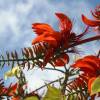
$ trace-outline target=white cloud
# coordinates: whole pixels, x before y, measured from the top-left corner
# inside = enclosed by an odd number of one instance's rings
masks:
[[[28,82],[28,92],[30,92],[38,88],[46,83],[50,82],[51,81],[55,80],[61,77],[64,77],[63,73],[57,71],[49,70],[42,70],[38,68],[33,68],[32,70],[28,70],[27,72],[27,65],[26,67],[23,71],[25,74],[26,79]],[[49,67],[50,69],[51,65],[49,64],[45,67]],[[38,92],[41,93],[41,90]],[[46,88],[42,89],[43,90]],[[62,69],[61,67],[60,69]],[[56,85],[57,87],[57,84]]]
[[[5,35],[5,34],[2,34],[2,32],[5,32],[6,31],[7,32],[8,29],[11,28],[15,32],[15,29],[17,32],[18,30],[16,30],[17,28],[16,26],[17,26],[17,18],[16,18],[16,15],[13,12],[9,11],[8,13],[7,11],[1,11],[1,15],[0,15],[0,33],[2,37],[3,35]],[[16,34],[17,35],[17,33]],[[6,34],[6,35],[8,35]]]

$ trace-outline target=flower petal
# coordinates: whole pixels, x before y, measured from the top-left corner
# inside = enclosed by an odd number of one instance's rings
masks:
[[[36,23],[32,24],[32,29],[34,29],[34,33],[35,31],[37,35],[40,35],[44,33],[45,32],[53,33],[52,32],[54,31],[52,27],[50,25],[43,23]]]
[[[88,62],[91,66],[95,68],[95,70],[100,70],[100,60],[95,56],[90,55],[90,56],[83,57],[85,58],[82,60]]]
[[[74,65],[71,65],[76,68],[81,68],[79,69],[85,72],[83,73],[87,73],[92,74],[95,72],[95,68],[92,67],[89,63],[82,60],[81,61],[77,61]],[[93,73],[91,73],[91,72],[92,72]]]
[[[57,46],[57,42],[56,39],[51,36],[50,36],[46,38],[45,37],[44,42],[48,43],[48,44],[53,46],[56,47]]]
[[[60,23],[59,27],[61,31],[66,32],[67,32],[71,31],[72,27],[72,23],[70,19],[67,17],[69,16],[67,16],[62,13],[55,13],[55,15],[59,18],[60,22]]]
[[[90,26],[93,27],[100,26],[100,20],[91,20],[86,17],[87,16],[82,15],[82,19],[85,24]]]

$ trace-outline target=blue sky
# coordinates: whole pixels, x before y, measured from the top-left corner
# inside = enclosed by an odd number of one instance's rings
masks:
[[[89,17],[92,18],[90,12],[91,9],[94,9],[97,4],[100,4],[100,0],[0,0],[0,53],[4,53],[6,51],[10,50],[12,51],[16,49],[16,50],[24,47],[31,46],[31,42],[32,40],[35,36],[34,32],[32,32],[32,28],[31,27],[32,23],[37,22],[42,22],[47,23],[51,25],[57,30],[58,30],[58,21],[55,15],[54,16],[55,12],[62,12],[69,16],[73,21],[74,22],[73,31],[77,33],[81,33],[83,30],[85,26],[82,22],[81,19],[81,14],[84,14]],[[85,53],[96,53],[98,49],[97,45],[99,44],[95,45],[96,42],[93,42],[92,45],[90,44],[83,46],[78,47],[81,48],[84,52],[84,50],[88,52]],[[47,76],[47,73],[43,73],[46,74]],[[90,45],[92,46],[89,46]]]
[[[54,14],[56,12],[62,12],[68,15],[71,19],[75,21],[75,24],[73,28],[76,32],[81,32],[82,30],[81,23],[80,25],[81,18],[81,14],[83,13],[88,16],[92,16],[90,14],[90,10],[94,8],[100,1],[98,0],[0,0],[0,52],[5,51],[10,49],[11,50],[17,49],[23,47],[30,46],[31,44],[31,42],[35,35],[34,34],[32,31],[31,27],[32,23],[37,22],[45,22],[51,24],[55,29],[59,29],[57,27],[57,20]]]

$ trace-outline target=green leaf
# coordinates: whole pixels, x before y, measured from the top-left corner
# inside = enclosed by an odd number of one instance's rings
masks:
[[[96,93],[100,92],[100,77],[99,77],[97,78],[96,78],[92,84],[91,93],[91,95],[98,94]]]
[[[23,100],[37,100],[39,99],[35,96],[30,96],[32,97],[28,97]]]
[[[68,100],[73,100],[73,95],[69,95],[68,98]]]
[[[78,96],[75,94],[69,94],[67,99],[70,100],[78,100]]]
[[[61,94],[61,90],[54,87],[51,87],[49,84],[48,89],[48,90],[44,98],[42,99],[45,100],[65,100],[65,96],[62,96]]]
[[[15,66],[17,67],[14,67],[10,70],[6,72],[4,76],[4,77],[6,81],[8,77],[12,77],[18,75],[19,76],[20,75],[20,71],[19,66]]]

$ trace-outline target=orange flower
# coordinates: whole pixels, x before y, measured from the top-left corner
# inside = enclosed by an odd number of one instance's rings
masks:
[[[91,55],[89,56],[87,56],[82,59],[77,60],[75,63],[75,64],[72,65],[73,68],[80,68],[80,70],[84,72],[85,77],[87,77],[88,81],[87,80],[89,93],[91,90],[91,85],[95,78],[99,76],[100,74],[100,59],[95,56]]]
[[[67,16],[62,13],[56,13],[56,15],[58,18],[60,22],[59,26],[60,32],[54,30],[50,25],[43,23],[36,23],[32,24],[32,28],[37,35],[37,36],[34,40],[33,38],[32,45],[33,45],[37,43],[43,42],[47,43],[49,47],[46,51],[48,51],[45,54],[44,61],[42,62],[44,62],[43,66],[45,66],[49,61],[50,63],[50,59],[52,56],[52,59],[57,49],[61,48],[62,52],[63,51],[71,44],[76,42],[80,40],[83,35],[85,34],[87,29],[86,29],[84,33],[81,34],[76,36],[77,35],[73,32],[71,32],[72,28],[72,23],[68,16]],[[65,64],[68,63],[69,59],[67,54],[63,54],[67,56],[66,57],[64,56],[59,56],[62,58],[59,58],[54,61],[53,60],[54,65],[61,66]],[[63,59],[62,61],[60,60]],[[67,61],[66,59],[67,57]],[[63,60],[63,64],[62,63]]]

